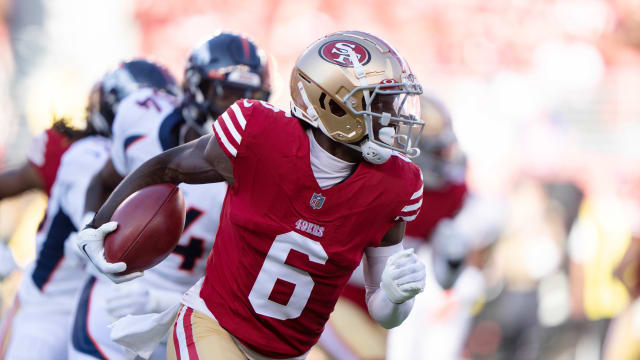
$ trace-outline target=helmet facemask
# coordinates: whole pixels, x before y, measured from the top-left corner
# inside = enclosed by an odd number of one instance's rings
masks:
[[[358,86],[342,99],[346,107],[353,114],[364,118],[368,140],[378,146],[403,153],[410,157],[416,157],[420,150],[416,147],[420,139],[425,124],[420,118],[420,103],[419,96],[422,92],[421,86],[416,83],[407,82],[399,83],[392,82],[373,85]],[[358,102],[359,98],[362,110],[358,110],[355,106]]]
[[[364,66],[360,63],[358,57],[354,51],[348,50],[354,73],[361,83],[344,97],[343,102],[352,114],[364,117],[368,139],[362,142],[360,147],[349,144],[346,145],[362,151],[366,160],[376,164],[381,164],[388,160],[393,150],[398,151],[410,157],[417,157],[420,152],[417,146],[425,124],[420,118],[420,103],[419,96],[422,92],[422,88],[411,73],[402,72],[402,82],[398,83],[393,79],[387,79],[378,84],[370,85],[366,84]],[[362,110],[356,110],[355,105],[362,92]],[[377,124],[373,123],[376,118]],[[372,109],[373,104],[376,108]]]

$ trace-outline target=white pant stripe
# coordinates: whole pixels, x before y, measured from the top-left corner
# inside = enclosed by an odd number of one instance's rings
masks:
[[[184,318],[187,308],[186,306],[183,306],[176,322],[176,333],[178,340],[178,344],[177,344],[180,354],[181,360],[189,360],[188,348],[186,341],[186,334],[184,328]]]

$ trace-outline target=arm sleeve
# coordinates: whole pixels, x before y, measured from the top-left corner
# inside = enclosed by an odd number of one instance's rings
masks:
[[[383,247],[370,247],[365,250],[365,257],[363,265],[366,295],[366,301],[369,313],[382,327],[389,329],[398,326],[407,318],[413,306],[414,298],[403,303],[397,304],[390,301],[384,292],[380,287],[381,278],[388,258],[395,253],[403,250],[402,243],[391,246]]]

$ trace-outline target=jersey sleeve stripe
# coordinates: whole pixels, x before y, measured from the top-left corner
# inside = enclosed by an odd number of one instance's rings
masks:
[[[414,204],[405,206],[401,211],[402,212],[408,212],[413,211],[417,209],[419,209],[422,204],[422,199],[420,199],[420,201]]]
[[[396,217],[396,221],[400,220],[408,222],[414,220],[417,216],[419,214],[414,214],[416,215],[408,216],[400,216]]]
[[[413,200],[421,196],[422,196],[424,187],[422,187],[411,196],[410,200]]]
[[[242,112],[238,106],[237,103],[234,103],[231,107],[231,108],[236,116],[236,118],[238,121],[243,131],[245,129],[246,125],[246,121]]]
[[[234,157],[236,157],[237,153],[236,149],[229,141],[221,128],[218,120],[217,119],[214,123],[215,135],[220,139],[221,143],[228,152],[229,153]]]
[[[242,137],[241,136],[236,129],[227,112],[226,112],[222,114],[222,117],[228,130],[236,141],[238,145],[242,142],[241,141]]]

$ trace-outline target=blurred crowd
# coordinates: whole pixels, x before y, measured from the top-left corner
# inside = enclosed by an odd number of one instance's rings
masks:
[[[473,0],[343,1],[339,0],[191,1],[0,0],[0,147],[0,171],[23,161],[32,137],[51,125],[54,116],[82,120],[86,97],[94,80],[122,59],[143,56],[161,61],[178,77],[182,76],[184,60],[194,44],[221,29],[246,33],[269,54],[275,86],[271,102],[287,109],[289,72],[297,56],[310,41],[334,30],[359,29],[383,36],[406,57],[428,93],[443,102],[425,117],[427,134],[442,121],[451,123],[433,131],[444,144],[424,151],[447,163],[447,182],[466,183],[467,195],[461,203],[412,246],[432,267],[431,281],[406,324],[386,334],[388,359],[621,359],[615,351],[640,343],[640,312],[631,305],[639,293],[634,242],[640,235],[640,121],[640,104],[635,97],[640,89],[640,3],[632,0]],[[0,204],[0,241],[8,241],[21,265],[33,258],[33,234],[45,206],[42,195],[29,194]],[[5,309],[18,281],[18,274],[1,283]],[[448,286],[441,285],[438,260],[455,273]]]

